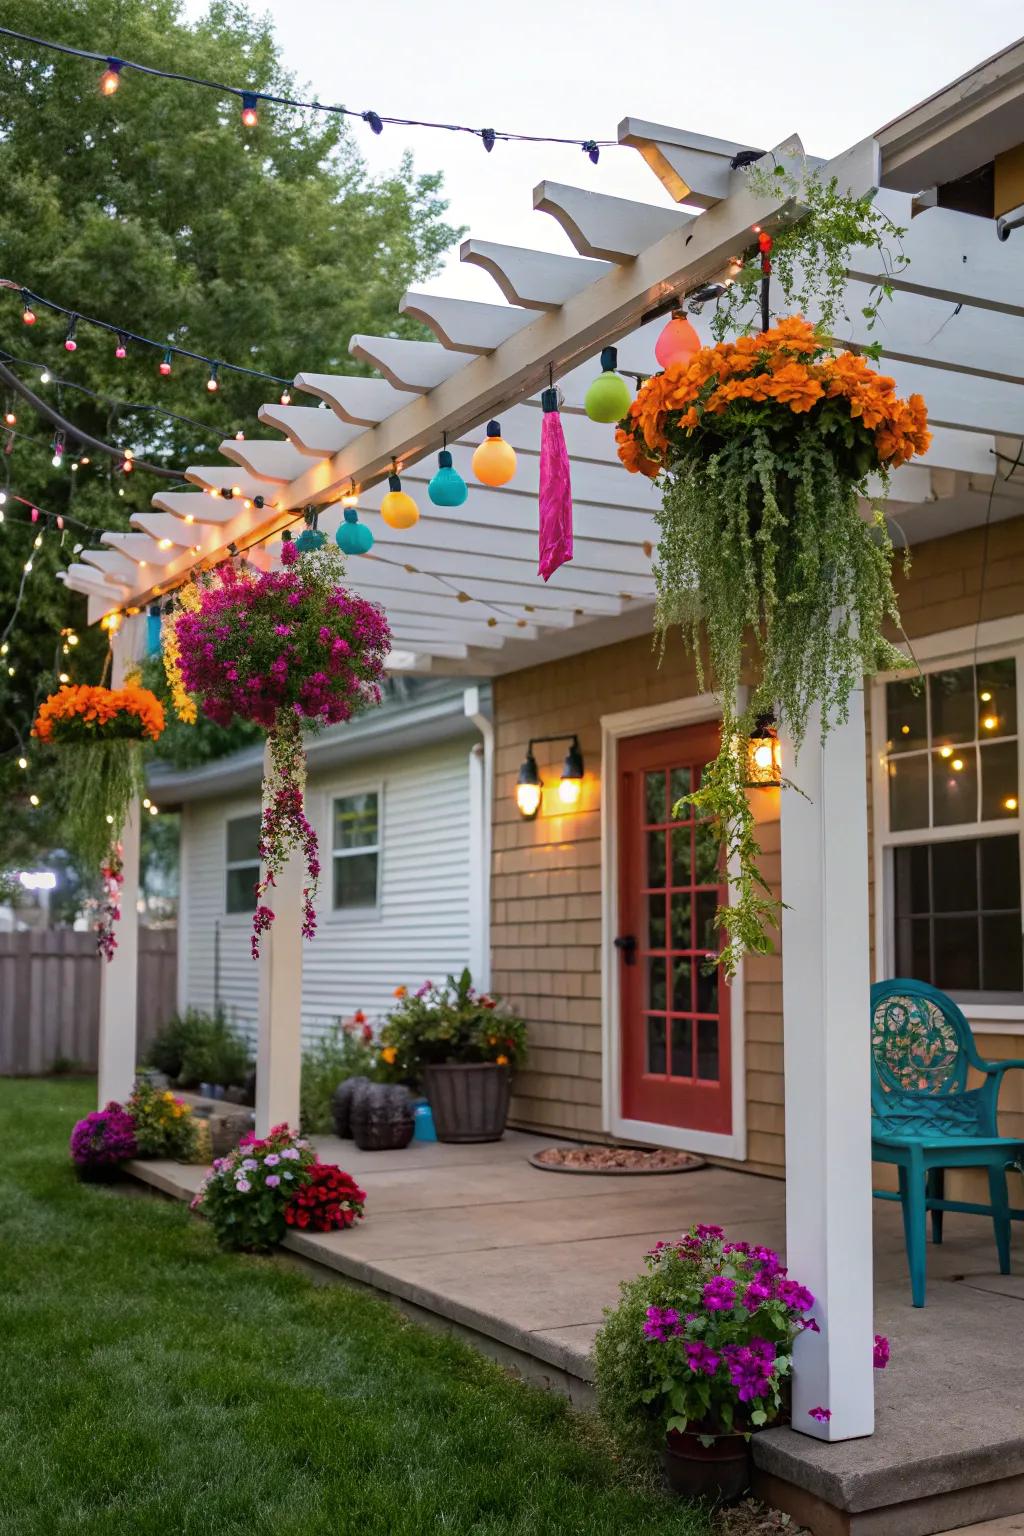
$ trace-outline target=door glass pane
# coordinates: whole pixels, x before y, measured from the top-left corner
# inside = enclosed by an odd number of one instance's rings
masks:
[[[983,740],[1004,735],[1015,735],[1017,730],[1017,708],[1015,662],[1011,657],[980,664],[977,670],[978,700],[978,737]]]
[[[719,903],[717,891],[704,891],[696,894],[696,948],[717,951],[719,947],[719,937],[715,914]]]
[[[691,770],[687,767],[672,769],[670,775],[669,804],[674,819],[685,820],[692,817],[692,807],[687,805],[679,805],[680,798],[691,792]],[[678,814],[676,809],[678,805]]]
[[[697,1075],[699,1079],[717,1081],[719,1077],[719,1026],[717,1020],[703,1019],[697,1021]]]
[[[654,949],[661,949],[665,947],[666,933],[666,906],[664,894],[659,892],[648,896],[648,938],[647,947]]]
[[[978,846],[976,838],[963,841],[932,844],[933,909],[937,912],[955,912],[976,911],[978,904],[977,857]]]
[[[664,1017],[648,1017],[646,1021],[647,1049],[647,1069],[648,1073],[664,1074],[666,1070],[666,1021]]]
[[[981,839],[981,868],[982,906],[987,909],[1002,909],[1019,910],[1021,903],[1019,841],[1016,836],[1000,836]]]
[[[713,1013],[717,1015],[719,1007],[719,969],[717,965],[710,968],[705,965],[699,965],[697,972],[697,1011],[701,1013]]]
[[[651,957],[647,958],[648,978],[648,1008],[655,1010],[664,1010],[667,1005],[667,994],[666,977],[667,963],[665,957]]]
[[[671,1022],[671,1072],[673,1076],[691,1078],[693,1074],[693,1023],[691,1019],[673,1018]]]
[[[720,838],[714,822],[701,822],[694,829],[695,852],[694,867],[694,884],[717,884],[719,879]]]
[[[899,831],[928,826],[928,756],[924,753],[897,760],[890,760],[888,765],[890,806],[890,823],[892,830]]]
[[[375,907],[377,900],[377,879],[378,857],[376,852],[334,858],[334,907],[341,908]]]
[[[663,823],[666,819],[665,774],[659,771],[645,773],[645,820],[649,823]]]
[[[646,833],[647,851],[647,886],[664,886],[666,873],[665,854],[665,845],[666,833],[662,831],[654,831]]]
[[[950,825],[977,821],[977,771],[976,750],[974,746],[955,747],[948,758],[943,758],[941,750],[933,757],[933,825]]]
[[[693,945],[691,923],[691,895],[674,894],[670,898],[671,930],[671,946],[676,949],[691,949]]]
[[[692,987],[692,966],[690,960],[676,960],[673,964],[673,995],[672,1006],[675,1010],[688,1013],[693,1010]]]
[[[978,919],[974,915],[934,919],[935,984],[944,991],[977,990],[980,985],[980,969]]]
[[[887,710],[887,747],[890,752],[903,752],[927,746],[927,710],[925,690],[920,681],[912,682],[890,682],[886,688]]]
[[[1017,743],[1013,741],[981,744],[980,752],[982,771],[982,820],[993,820],[1001,817],[1016,816],[1019,810]]]
[[[671,842],[671,883],[675,886],[691,886],[691,839],[693,835],[693,828],[688,825],[674,828],[670,834]]]
[[[971,665],[930,674],[928,679],[931,705],[932,740],[934,745],[968,742],[975,739],[977,717],[976,710],[974,670]]]
[[[982,986],[987,989],[1002,991],[1021,991],[1024,987],[1024,942],[1022,938],[1020,913],[982,917],[982,940],[984,953]]]

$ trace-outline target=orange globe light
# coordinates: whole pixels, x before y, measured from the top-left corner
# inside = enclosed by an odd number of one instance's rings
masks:
[[[418,521],[420,514],[419,509],[413,498],[402,490],[400,478],[396,475],[391,475],[388,480],[389,490],[383,499],[380,510],[383,519],[388,526],[396,530],[404,530],[412,527]]]
[[[655,357],[663,370],[672,364],[685,362],[702,348],[700,339],[691,322],[680,310],[672,315],[659,336],[655,346]]]
[[[501,436],[500,424],[495,419],[487,424],[487,436],[474,452],[472,460],[472,469],[479,481],[488,486],[499,487],[507,483],[514,475],[516,468],[516,455],[514,449]]]

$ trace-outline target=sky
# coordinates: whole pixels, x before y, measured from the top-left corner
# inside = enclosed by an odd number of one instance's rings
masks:
[[[631,116],[765,149],[797,133],[809,153],[828,157],[854,144],[1024,33],[1020,0],[772,0],[730,0],[729,6],[671,4],[666,0],[461,0],[246,0],[249,9],[274,21],[284,62],[313,98],[398,116],[429,118],[512,131],[615,140],[620,119]],[[380,138],[358,123],[353,130],[372,172],[386,172],[410,149],[420,170],[443,169],[451,221],[483,239],[573,254],[567,238],[551,216],[533,211],[533,188],[546,179],[641,201],[670,201],[635,149],[605,148],[596,168],[578,148],[498,143],[489,156],[478,139],[424,129],[386,128]],[[461,297],[501,303],[501,296],[488,274],[459,262],[456,248],[439,277],[422,286]],[[205,0],[183,0],[192,19],[205,12]]]

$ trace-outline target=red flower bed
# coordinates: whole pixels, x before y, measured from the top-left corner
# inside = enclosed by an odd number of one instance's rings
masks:
[[[356,1219],[363,1217],[366,1195],[356,1184],[352,1177],[335,1165],[328,1165],[317,1162],[311,1166],[309,1182],[299,1189],[285,1211],[285,1221],[289,1226],[321,1232],[344,1229],[353,1225]]]

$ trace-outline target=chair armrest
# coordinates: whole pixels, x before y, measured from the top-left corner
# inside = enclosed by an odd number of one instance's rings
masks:
[[[977,1064],[988,1076],[999,1076],[1007,1070],[1016,1068],[1024,1070],[1024,1059],[1009,1059],[997,1062],[986,1062],[979,1059]]]

